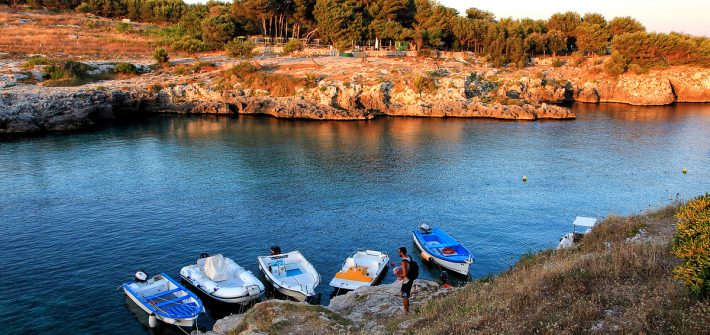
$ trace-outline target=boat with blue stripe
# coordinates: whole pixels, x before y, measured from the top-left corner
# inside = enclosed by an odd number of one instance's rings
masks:
[[[149,315],[149,326],[152,328],[157,326],[157,321],[161,321],[167,324],[190,328],[194,326],[197,318],[204,309],[203,305],[199,298],[165,273],[161,273],[149,279],[144,272],[140,271],[136,275],[136,280],[122,285],[125,294]]]
[[[316,288],[320,282],[320,276],[311,263],[298,251],[294,251],[282,254],[279,246],[273,246],[270,256],[258,256],[257,258],[260,270],[277,291],[298,301],[305,301],[316,296]]]
[[[422,258],[426,261],[430,261],[447,269],[463,275],[468,275],[470,267],[474,260],[473,255],[460,243],[441,229],[437,227],[432,228],[425,224],[423,224],[413,231],[412,235],[414,242],[421,252]]]

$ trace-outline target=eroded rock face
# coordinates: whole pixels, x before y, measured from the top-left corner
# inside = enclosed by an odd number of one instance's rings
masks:
[[[92,91],[86,92],[80,91],[52,95],[28,94],[23,95],[7,94],[0,95],[0,133],[18,133],[52,131],[69,131],[92,127],[97,120],[113,117],[112,95],[108,93]]]
[[[624,75],[616,79],[612,79],[600,80],[597,84],[597,91],[599,95],[599,102],[616,102],[625,103],[633,105],[666,105],[675,102],[675,96],[669,78],[649,75],[640,76],[630,75]]]
[[[686,73],[673,73],[669,78],[675,94],[677,102],[710,102],[710,75],[709,71],[699,71],[689,75]]]

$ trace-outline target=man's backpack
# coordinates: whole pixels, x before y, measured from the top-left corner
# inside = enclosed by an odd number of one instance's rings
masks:
[[[419,267],[416,261],[415,261],[410,257],[409,257],[407,273],[407,278],[411,281],[412,281],[418,278],[419,274]]]

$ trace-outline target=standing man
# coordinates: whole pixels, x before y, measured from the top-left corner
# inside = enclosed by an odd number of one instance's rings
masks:
[[[414,280],[418,275],[418,265],[413,261],[411,257],[407,255],[407,249],[404,247],[399,247],[399,254],[402,259],[401,264],[402,273],[403,277],[401,289],[400,289],[403,300],[404,315],[409,315],[409,308],[411,291]]]

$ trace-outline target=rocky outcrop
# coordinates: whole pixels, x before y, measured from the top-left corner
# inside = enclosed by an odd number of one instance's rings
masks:
[[[411,320],[403,316],[402,303],[399,293],[400,284],[395,283],[369,287],[364,287],[333,298],[329,306],[323,307],[288,301],[270,300],[257,304],[245,314],[231,315],[216,321],[212,331],[201,334],[209,335],[278,333],[291,334],[311,334],[315,333],[326,334],[378,334],[407,333]],[[440,289],[438,284],[430,281],[416,280],[413,287],[410,311],[423,308],[431,300],[454,292],[459,289]],[[387,328],[396,324],[396,329]]]
[[[669,78],[653,76],[628,76],[624,75],[617,79],[609,79],[597,81],[597,90],[599,97],[599,102],[616,102],[625,103],[633,105],[666,105],[675,102],[675,96]]]
[[[710,102],[710,75],[708,75],[707,71],[699,71],[691,74],[687,73],[673,73],[669,78],[671,84],[676,97],[676,102]]]

